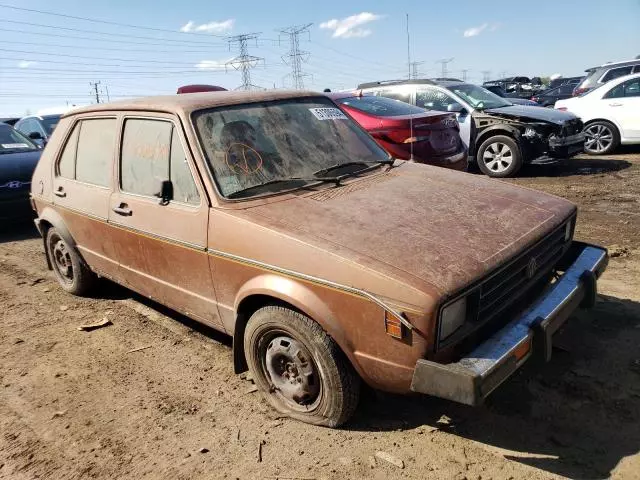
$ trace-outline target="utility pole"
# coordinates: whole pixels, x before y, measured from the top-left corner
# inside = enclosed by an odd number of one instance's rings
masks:
[[[463,69],[461,70],[462,74],[462,80],[466,82],[468,77],[467,75],[469,71],[468,69]]]
[[[411,79],[412,73],[411,57],[410,50],[410,39],[409,20],[409,16],[407,12],[406,15],[406,24],[407,46],[407,55],[408,61],[409,75],[409,79]]]
[[[108,85],[105,85],[106,94],[107,98],[107,102],[110,102],[110,97],[109,92]]]
[[[257,41],[258,36],[257,32],[252,34],[245,34],[233,36],[227,38],[230,51],[232,46],[237,46],[239,53],[240,54],[227,62],[226,62],[225,66],[232,66],[235,70],[239,70],[242,75],[242,84],[235,89],[244,90],[261,89],[263,88],[252,84],[250,70],[255,67],[259,62],[263,62],[264,58],[249,55],[247,43],[251,40]]]
[[[439,60],[435,62],[441,64],[441,77],[443,78],[447,78],[448,74],[448,72],[447,65],[452,62],[454,59],[453,57],[451,58]]]
[[[410,75],[410,79],[416,79],[419,77],[418,73],[418,69],[419,65],[421,65],[425,63],[424,61],[414,61],[410,63],[411,70]]]
[[[100,81],[89,83],[92,88],[92,95],[95,95],[95,99],[97,104],[101,103],[100,100],[100,94],[98,86],[102,83]]]
[[[290,48],[288,54],[282,57],[283,62],[291,67],[292,72],[286,76],[292,78],[292,84],[294,89],[304,89],[304,83],[303,78],[310,75],[303,73],[302,68],[302,63],[307,61],[309,57],[309,52],[301,51],[299,47],[299,36],[304,33],[306,33],[310,35],[309,30],[312,24],[311,23],[299,26],[293,26],[280,30],[280,36],[285,35],[289,37]]]
[[[490,81],[491,73],[491,71],[489,70],[485,70],[481,72],[483,75],[483,82],[487,82]]]

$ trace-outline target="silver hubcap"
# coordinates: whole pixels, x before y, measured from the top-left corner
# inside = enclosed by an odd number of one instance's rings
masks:
[[[270,341],[266,350],[264,359],[266,369],[274,390],[284,401],[297,410],[310,410],[319,399],[321,383],[312,358],[307,349],[298,341],[285,335],[275,337]]]
[[[66,245],[62,239],[53,239],[52,254],[55,267],[60,275],[66,282],[71,283],[73,282],[73,267],[70,254]]]
[[[513,152],[509,146],[500,142],[496,142],[489,145],[483,153],[483,160],[487,168],[493,172],[498,173],[506,171],[513,163]]]
[[[599,153],[606,151],[611,145],[613,141],[613,134],[611,130],[604,125],[598,124],[594,124],[585,129],[586,140],[585,141],[585,149],[590,152]]]

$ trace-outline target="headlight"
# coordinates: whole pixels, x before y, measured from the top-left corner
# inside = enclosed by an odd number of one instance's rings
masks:
[[[439,339],[442,341],[452,334],[465,323],[467,310],[467,297],[463,297],[445,307],[442,311],[440,321],[440,335]]]

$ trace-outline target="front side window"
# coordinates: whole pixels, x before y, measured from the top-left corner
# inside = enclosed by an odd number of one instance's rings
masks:
[[[417,106],[425,108],[429,110],[446,111],[450,105],[457,103],[455,99],[441,91],[433,87],[419,87],[416,94],[416,102]]]
[[[640,96],[640,77],[635,79],[629,80],[623,83],[624,89],[624,97],[636,97]]]
[[[404,102],[384,97],[367,95],[360,97],[337,98],[336,102],[373,115],[386,117],[393,116],[408,115],[424,113],[424,110]]]
[[[353,173],[352,169],[360,170],[366,167],[389,161],[389,157],[374,140],[329,100],[323,97],[309,97],[259,102],[197,111],[191,116],[203,150],[210,165],[220,192],[226,198],[245,198],[300,188],[332,175]]]
[[[631,73],[632,69],[632,66],[628,66],[626,67],[621,67],[612,69],[607,72],[601,80],[602,83],[605,83],[609,81]]]
[[[116,119],[90,119],[81,122],[76,155],[76,180],[83,182],[106,187],[111,185],[112,162],[114,153],[117,125]]]
[[[481,110],[504,107],[514,105],[506,99],[498,96],[484,88],[471,84],[458,84],[449,87],[450,90],[472,106],[475,109]]]
[[[199,195],[178,135],[172,122],[160,120],[144,119],[126,119],[124,126],[120,164],[120,188],[125,192],[151,197],[155,197],[160,189],[161,181],[172,180],[174,193],[174,200],[184,203],[199,204]]]

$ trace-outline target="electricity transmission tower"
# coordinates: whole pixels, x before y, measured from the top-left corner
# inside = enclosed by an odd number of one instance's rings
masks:
[[[466,82],[468,77],[468,75],[467,75],[469,71],[468,69],[463,69],[461,70],[462,74],[462,80]]]
[[[230,51],[233,45],[238,49],[239,55],[225,63],[225,66],[231,66],[236,70],[240,70],[242,77],[242,84],[235,89],[242,90],[263,89],[251,83],[251,69],[256,67],[259,63],[264,61],[265,58],[249,55],[248,48],[248,43],[251,39],[257,42],[258,34],[254,33],[252,34],[244,34],[233,36],[227,38]]]
[[[483,82],[487,82],[490,81],[491,72],[490,70],[486,70],[481,72],[483,75]]]
[[[419,75],[418,74],[418,67],[426,62],[422,61],[412,61],[414,62],[410,62],[410,79],[417,79]]]
[[[288,36],[290,48],[288,53],[282,56],[283,62],[291,67],[291,73],[284,78],[290,77],[292,81],[292,85],[294,89],[304,89],[304,77],[310,76],[302,71],[302,63],[307,61],[309,57],[309,52],[301,51],[299,47],[299,39],[300,35],[306,33],[310,35],[309,30],[312,24],[311,23],[304,25],[290,27],[280,30],[280,36]]]
[[[443,78],[447,78],[448,74],[448,72],[447,65],[452,62],[454,59],[453,57],[451,58],[439,60],[435,62],[441,64],[441,77]]]

